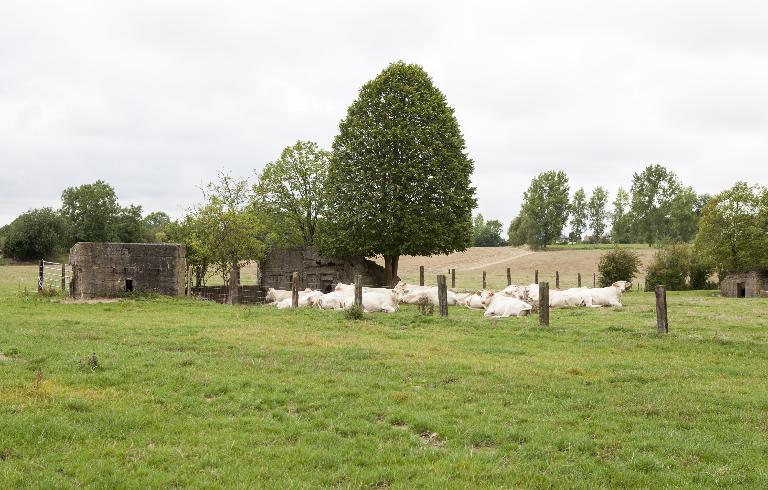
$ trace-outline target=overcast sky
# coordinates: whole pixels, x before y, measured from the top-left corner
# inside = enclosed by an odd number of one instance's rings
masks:
[[[31,208],[58,205],[63,188],[103,179],[115,187],[122,204],[141,204],[146,212],[161,210],[178,217],[201,197],[198,187],[223,170],[247,177],[298,139],[310,139],[329,149],[340,121],[362,84],[375,76],[389,63],[400,59],[422,65],[453,106],[475,165],[474,181],[482,214],[507,222],[517,214],[522,195],[534,174],[553,168],[567,171],[572,189],[605,185],[613,196],[618,186],[628,186],[632,173],[651,163],[665,164],[699,192],[716,192],[740,180],[768,184],[768,1],[590,1],[444,2],[390,1],[308,2],[78,1],[1,0],[0,5],[0,225]]]

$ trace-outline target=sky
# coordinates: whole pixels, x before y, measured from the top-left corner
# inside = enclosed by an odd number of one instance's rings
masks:
[[[226,1],[69,1],[1,0],[0,5],[0,225],[32,207],[59,206],[62,189],[102,179],[114,187],[122,204],[141,204],[146,212],[162,210],[177,218],[201,199],[200,187],[223,172],[248,178],[300,138],[330,148],[340,122],[361,86],[397,59],[423,66],[454,109],[473,161],[479,211],[487,218],[508,222],[518,213],[523,193],[536,173],[553,169],[567,172],[572,190],[603,185],[614,195],[619,186],[629,187],[632,174],[649,164],[662,163],[699,192],[715,193],[741,180],[768,185],[768,1],[562,1],[450,2],[404,1],[242,2]]]

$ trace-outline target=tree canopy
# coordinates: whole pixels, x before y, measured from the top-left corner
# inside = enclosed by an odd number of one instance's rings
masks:
[[[309,141],[299,141],[292,146],[285,148],[277,160],[267,164],[257,178],[257,182],[254,186],[254,206],[270,221],[271,237],[274,242],[284,246],[291,245],[310,245],[314,243],[319,220],[325,211],[326,204],[325,187],[330,157],[330,152],[321,149],[316,143]]]
[[[608,215],[607,206],[609,194],[602,186],[598,186],[593,191],[587,205],[587,210],[588,222],[589,228],[592,230],[591,237],[592,242],[600,242],[604,236]]]
[[[535,177],[524,195],[520,219],[516,232],[518,236],[525,236],[525,242],[534,249],[543,248],[559,239],[568,217],[569,207],[569,193],[568,178],[563,171],[547,171]]]
[[[37,260],[45,258],[50,259],[56,255],[65,251],[69,240],[70,227],[68,221],[59,213],[50,207],[38,209],[33,209],[18,216],[5,230],[2,251],[3,255],[19,260]]]
[[[94,183],[68,188],[63,191],[61,196],[62,204],[61,212],[72,223],[72,237],[74,242],[82,241],[103,242],[144,242],[144,231],[141,206],[120,207],[114,188],[105,182],[99,180]]]
[[[485,221],[482,214],[477,214],[473,221],[473,244],[477,247],[496,247],[505,245],[505,241],[501,236],[503,225],[499,220],[493,220]]]
[[[703,209],[695,245],[696,250],[700,253],[706,262],[720,271],[741,271],[755,267],[768,267],[768,189],[750,185],[745,182],[739,182],[731,188],[718,194],[709,200]]]
[[[397,62],[390,65],[375,78],[364,85],[339,126],[339,132],[334,141],[327,183],[328,215],[327,232],[322,233],[321,250],[330,255],[383,255],[388,283],[396,276],[399,256],[445,254],[465,249],[472,244],[472,211],[476,204],[475,189],[471,185],[473,163],[466,153],[465,143],[453,110],[423,68],[417,65]]]
[[[571,232],[569,237],[572,242],[578,242],[582,241],[584,233],[587,227],[588,212],[585,192],[583,188],[579,188],[574,194],[573,198],[570,205],[570,220]]]

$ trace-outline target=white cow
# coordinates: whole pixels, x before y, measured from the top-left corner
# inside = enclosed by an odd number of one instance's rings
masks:
[[[353,292],[341,291],[333,291],[323,295],[319,298],[317,303],[319,308],[324,309],[330,309],[339,310],[343,309],[343,303],[346,298],[352,296],[353,298]]]
[[[500,292],[500,294],[519,299],[522,299],[526,297],[528,291],[528,287],[520,285],[509,285]]]
[[[439,304],[437,287],[419,287],[419,289],[408,291],[399,296],[399,302],[405,304],[421,304],[425,303],[433,305]],[[447,291],[446,293],[447,305],[452,306],[457,304],[457,299],[456,294],[451,291]]]
[[[390,290],[385,290],[385,292],[379,291],[363,291],[362,298],[362,307],[365,312],[378,312],[395,313],[398,309],[396,295]],[[342,307],[345,309],[351,308],[354,303],[354,295],[343,298]]]
[[[266,295],[265,299],[267,303],[273,303],[278,302],[286,298],[290,298],[292,294],[292,291],[272,288],[269,288]]]
[[[483,290],[485,291],[478,291],[473,294],[469,296],[464,304],[468,307],[472,309],[481,309],[485,308],[486,303],[485,303],[489,296],[495,294],[491,291]]]
[[[472,297],[472,293],[456,292],[454,292],[455,297],[456,295],[457,304],[462,305],[466,305],[468,300],[471,295]]]
[[[625,288],[625,284],[620,284],[625,282],[621,281],[605,288],[595,288],[589,289],[592,299],[592,306],[602,306],[623,307],[620,298]]]
[[[532,309],[531,305],[517,298],[500,294],[495,294],[491,293],[484,301],[486,310],[483,316],[490,317],[518,317],[528,315]]]
[[[306,290],[304,291],[299,291],[298,305],[299,307],[314,306],[323,294],[321,291]],[[292,296],[290,296],[281,300],[276,304],[277,308],[281,309],[292,308]]]

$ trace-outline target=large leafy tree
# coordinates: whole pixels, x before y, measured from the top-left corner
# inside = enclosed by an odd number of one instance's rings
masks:
[[[34,209],[20,215],[9,225],[4,234],[5,238],[2,249],[2,254],[19,260],[36,260],[44,258],[51,258],[65,250],[68,244],[70,229],[68,221],[58,212],[50,208]]]
[[[607,205],[609,196],[608,192],[600,185],[594,189],[587,205],[587,211],[589,227],[592,231],[592,240],[596,242],[600,242],[605,234],[606,224],[608,217]]]
[[[74,241],[88,241],[101,242],[114,240],[114,221],[121,209],[114,188],[105,182],[99,180],[94,183],[65,189],[62,194],[62,213],[71,221]]]
[[[690,187],[684,187],[675,173],[660,165],[650,165],[641,172],[633,174],[631,191],[632,195],[631,206],[631,212],[634,231],[638,238],[651,245],[661,240],[681,240],[686,241],[692,239],[697,223],[696,209],[697,205],[697,196]]]
[[[465,143],[453,110],[427,73],[418,65],[397,62],[390,65],[375,78],[364,85],[339,126],[339,134],[335,137],[327,184],[328,222],[322,235],[321,249],[329,255],[384,255],[387,283],[396,278],[399,256],[445,254],[468,248],[473,239],[472,210],[476,206],[475,191],[470,180],[474,164],[465,151]]]
[[[204,202],[195,209],[189,219],[192,227],[189,235],[191,243],[206,254],[206,259],[226,281],[232,269],[241,267],[246,261],[263,259],[268,249],[265,240],[265,226],[252,207],[253,198],[251,185],[247,179],[237,179],[222,173],[217,181],[209,183],[203,190]]]
[[[521,223],[526,234],[526,243],[534,249],[543,248],[560,238],[569,213],[569,188],[567,175],[562,171],[547,171],[535,177],[524,194]]]
[[[473,232],[474,237],[473,240],[474,246],[481,247],[496,247],[504,245],[505,241],[501,236],[503,226],[501,222],[497,220],[484,221],[482,214],[477,214],[474,219]]]
[[[707,263],[720,271],[739,271],[753,267],[768,267],[768,199],[768,190],[750,185],[745,182],[739,182],[731,188],[711,198],[703,209],[695,244],[696,251],[706,259]]]
[[[295,145],[285,148],[277,160],[266,165],[260,174],[254,187],[255,206],[269,221],[273,241],[282,245],[310,245],[314,243],[319,221],[322,217],[325,210],[325,185],[331,153],[322,149],[315,143],[310,141],[298,141]]]
[[[585,192],[583,188],[579,188],[574,194],[573,198],[570,205],[570,221],[571,231],[569,239],[573,242],[581,242],[587,226],[588,212]]]
[[[72,234],[75,242],[81,241],[104,242],[108,241],[127,242],[143,242],[145,238],[145,228],[142,216],[142,206],[131,205],[121,208],[114,189],[108,184],[100,180],[94,183],[65,189],[62,194],[62,214],[68,218],[72,224]]]

